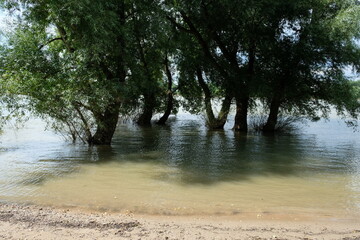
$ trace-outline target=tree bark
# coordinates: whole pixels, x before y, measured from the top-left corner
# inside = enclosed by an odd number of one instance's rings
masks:
[[[278,83],[274,85],[274,92],[273,96],[271,100],[270,109],[269,115],[267,121],[262,130],[265,132],[275,132],[276,130],[276,125],[278,121],[278,116],[280,108],[281,105],[283,100],[285,88],[285,78],[281,78]]]
[[[109,104],[103,114],[96,114],[95,117],[97,125],[97,127],[96,131],[94,135],[88,139],[88,144],[91,145],[110,145],[117,126],[119,114],[120,106],[120,101],[114,101],[114,103]]]
[[[156,123],[156,124],[161,125],[165,125],[172,111],[174,103],[172,102],[174,101],[173,97],[173,93],[171,91],[169,92],[168,93],[167,106],[166,110],[163,115]]]
[[[247,119],[249,103],[249,97],[243,97],[241,98],[236,98],[236,110],[235,123],[233,129],[236,131],[243,132],[247,132],[248,130],[248,126]]]
[[[136,123],[141,126],[150,126],[151,124],[151,120],[153,115],[155,103],[155,97],[154,93],[146,93],[148,94],[144,94],[144,103],[143,110],[139,118],[138,118]]]
[[[214,130],[223,130],[226,123],[227,119],[230,109],[232,97],[231,98],[228,94],[223,101],[221,109],[217,117],[213,117],[215,118],[213,120],[208,122],[208,125],[209,129]]]
[[[208,86],[204,80],[202,74],[203,72],[199,69],[197,69],[196,72],[198,82],[203,91],[205,96],[204,101],[205,105],[205,109],[207,116],[209,125],[211,126],[215,121],[216,119],[212,109],[211,98],[212,98],[210,90]]]
[[[211,100],[212,98],[211,92],[208,86],[204,80],[202,75],[202,71],[199,69],[197,69],[197,77],[199,84],[203,91],[205,96],[204,101],[205,105],[205,109],[207,116],[207,120],[208,120],[207,124],[209,129],[214,130],[222,130],[227,120],[227,117],[230,109],[232,97],[227,93],[226,94],[225,98],[222,103],[222,107],[220,111],[218,116],[216,118],[213,111],[212,106]]]
[[[168,57],[166,56],[164,61],[165,71],[168,80],[167,99],[167,107],[165,112],[162,117],[158,120],[156,124],[161,125],[165,125],[165,124],[169,117],[173,109],[174,105],[173,88],[172,90],[173,84],[173,78],[170,70]]]
[[[217,128],[214,129],[223,129],[228,117],[229,111],[230,113],[230,108],[232,100],[232,96],[231,96],[228,94],[226,94],[224,101],[223,99],[222,107],[217,118]]]
[[[270,112],[267,121],[262,130],[265,132],[275,132],[276,125],[278,120],[278,116],[281,103],[281,102],[278,96],[274,96],[271,102],[270,108]]]
[[[248,114],[249,102],[250,99],[247,87],[252,80],[255,72],[255,64],[256,56],[255,58],[256,51],[256,47],[255,40],[253,40],[249,42],[249,58],[247,70],[247,83],[245,83],[243,96],[239,96],[238,93],[235,94],[236,98],[236,112],[234,128],[235,131],[246,132],[248,131],[248,127],[247,118]]]

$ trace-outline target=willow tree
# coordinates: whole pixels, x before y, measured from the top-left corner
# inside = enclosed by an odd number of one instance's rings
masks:
[[[178,67],[180,71],[179,84],[179,90],[184,100],[184,106],[192,111],[197,112],[205,110],[207,127],[212,130],[216,130],[223,129],[228,117],[233,97],[231,93],[224,85],[224,80],[222,75],[212,68],[212,65],[204,54],[202,50],[197,44],[196,40],[189,36],[183,34],[178,37],[179,47],[179,54],[177,60]],[[214,110],[213,102],[220,103],[221,108],[218,114]]]
[[[90,144],[110,144],[117,125],[121,107],[129,103],[132,99],[135,83],[141,76],[144,82],[149,80],[151,84],[155,82],[156,76],[155,70],[159,65],[153,66],[146,63],[149,57],[142,54],[144,43],[148,43],[150,39],[143,39],[144,31],[149,31],[146,26],[139,28],[139,19],[145,20],[151,18],[151,14],[157,6],[157,1],[89,1],[85,0],[75,1],[56,1],[48,0],[42,1],[21,0],[17,1],[2,1],[10,10],[21,8],[20,19],[10,38],[7,51],[4,80],[10,83],[11,94],[23,95],[28,99],[30,109],[42,116],[54,119],[58,128],[66,128],[72,133],[73,137],[80,137]]]
[[[141,111],[135,119],[137,124],[145,126],[151,125],[151,121],[154,114],[165,111],[165,113],[158,124],[164,124],[172,111],[174,106],[173,90],[174,80],[174,72],[172,66],[174,56],[176,49],[172,40],[173,36],[172,30],[168,22],[164,21],[163,12],[158,1],[152,1],[145,3],[139,2],[132,5],[134,14],[131,17],[131,33],[128,35],[131,40],[127,46],[128,50],[132,52],[132,58],[129,65],[131,79],[130,83],[132,91],[130,93],[129,99],[132,103],[133,110]]]
[[[274,29],[274,37],[272,41],[267,41],[261,50],[260,59],[260,71],[264,81],[264,88],[269,90],[263,93],[268,100],[269,106],[269,115],[266,123],[263,127],[263,131],[275,131],[279,112],[281,108],[291,114],[306,116],[312,118],[327,117],[331,107],[335,107],[339,115],[349,113],[352,117],[356,117],[358,109],[357,97],[353,94],[349,80],[344,76],[343,69],[349,65],[359,69],[360,57],[360,49],[355,40],[359,37],[360,29],[360,7],[353,1],[314,1],[310,3],[292,3],[294,11],[283,8],[283,12],[289,13]]]
[[[278,6],[278,1],[271,2],[267,1],[206,1],[198,0],[189,5],[187,1],[168,1],[169,14],[168,18],[178,30],[190,36],[202,52],[207,64],[206,68],[210,68],[212,72],[216,71],[217,78],[222,82],[221,86],[225,89],[226,99],[230,99],[234,98],[236,103],[236,112],[234,130],[246,132],[248,129],[247,119],[250,99],[253,93],[253,88],[256,71],[257,51],[259,44],[262,44],[263,32],[272,27],[268,20],[269,11],[271,14]],[[201,74],[197,74],[201,82],[204,83],[201,79]]]
[[[335,105],[340,112],[349,111],[354,115],[356,111],[356,104],[346,81],[342,75],[341,70],[345,65],[351,64],[356,66],[358,62],[358,47],[354,41],[359,29],[359,8],[358,1],[349,0],[345,1],[332,0],[326,1],[317,0],[307,1],[262,0],[258,1],[207,1],[197,0],[190,3],[186,1],[166,1],[169,14],[168,19],[179,31],[190,36],[195,49],[201,49],[203,55],[212,71],[217,71],[219,79],[236,102],[235,130],[242,131],[247,131],[247,115],[251,99],[263,98],[268,99],[270,113],[264,131],[273,131],[276,124],[280,107],[286,108],[289,113],[294,113],[313,116],[320,110],[325,117],[331,105]],[[189,61],[193,61],[193,57],[190,53]],[[200,80],[205,74],[198,74]]]

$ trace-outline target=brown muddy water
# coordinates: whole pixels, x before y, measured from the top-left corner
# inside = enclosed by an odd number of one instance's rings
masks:
[[[112,147],[89,147],[85,145],[68,143],[48,130],[44,132],[44,124],[38,120],[30,120],[23,129],[17,130],[7,127],[0,137],[0,202],[22,202],[61,207],[74,207],[92,210],[168,215],[240,215],[246,213],[257,214],[312,214],[328,216],[360,215],[360,133],[348,128],[341,121],[333,120],[326,122],[310,123],[301,130],[294,133],[269,136],[253,133],[247,135],[234,133],[230,128],[232,123],[226,125],[226,130],[222,132],[207,132],[201,117],[185,115],[175,118],[167,127],[139,128],[131,124],[122,124],[118,127]]]

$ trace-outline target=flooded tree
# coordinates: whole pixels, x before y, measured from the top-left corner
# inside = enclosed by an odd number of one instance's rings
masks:
[[[263,127],[263,131],[274,131],[280,108],[286,109],[288,113],[312,118],[316,118],[319,113],[326,117],[332,105],[336,107],[340,114],[347,112],[355,117],[358,107],[357,101],[349,87],[349,81],[344,77],[342,70],[346,65],[359,66],[359,47],[355,40],[359,35],[359,7],[356,1],[333,1],[329,2],[315,1],[311,2],[267,1],[248,2],[232,1],[209,2],[198,0],[189,5],[186,1],[177,1],[170,4],[169,19],[178,31],[189,36],[194,49],[193,54],[185,53],[185,58],[194,64],[199,64],[198,58],[193,57],[194,53],[202,56],[206,61],[201,62],[202,66],[211,66],[212,70],[218,73],[218,79],[236,103],[236,110],[234,130],[246,132],[248,128],[247,119],[251,101],[259,99],[267,99],[269,111],[269,118]],[[205,107],[209,109],[210,92],[204,83],[202,74],[197,74],[205,99]],[[206,110],[209,119],[214,119],[211,111]]]
[[[70,2],[66,5],[57,1],[48,1],[44,3],[29,1],[11,1],[9,8],[20,8],[24,11],[20,14],[20,19],[9,40],[7,53],[5,80],[11,83],[13,93],[25,96],[29,102],[29,108],[41,116],[50,117],[55,120],[58,129],[67,128],[74,138],[78,137],[91,144],[110,144],[113,135],[118,121],[119,111],[123,98],[124,85],[127,80],[126,49],[126,13],[128,9],[124,3],[114,2],[97,2],[89,5],[86,1]]]
[[[259,71],[267,90],[264,96],[268,102],[269,113],[267,121],[263,127],[263,131],[275,131],[279,112],[281,108],[291,114],[306,116],[312,119],[316,119],[320,117],[327,117],[331,106],[335,106],[339,114],[350,113],[351,117],[356,117],[358,105],[356,97],[353,93],[349,81],[344,75],[343,69],[349,65],[358,68],[360,56],[359,47],[354,40],[359,35],[359,8],[353,1],[344,1],[332,4],[321,2],[315,4],[298,6],[294,3],[296,10],[281,21],[273,33],[274,37],[272,42],[268,42],[261,51]],[[284,9],[284,14],[289,10]]]
[[[172,40],[173,36],[169,23],[163,19],[161,8],[153,2],[151,7],[148,3],[140,5],[136,4],[133,5],[135,14],[132,20],[132,31],[131,36],[133,39],[129,44],[133,45],[128,49],[133,49],[133,58],[130,65],[131,77],[129,84],[131,87],[131,99],[132,105],[130,111],[137,110],[138,112],[135,117],[135,122],[141,126],[151,126],[151,121],[155,113],[159,113],[166,112],[158,123],[164,124],[174,108],[173,88],[175,84],[174,79],[174,71],[172,67],[173,57],[176,49]]]
[[[247,2],[231,1],[219,1],[215,2],[195,1],[190,5],[183,1],[177,1],[171,7],[170,16],[170,20],[178,30],[184,34],[191,36],[192,40],[202,52],[206,65],[210,65],[213,71],[217,71],[218,77],[218,81],[222,81],[221,85],[226,88],[224,98],[228,103],[228,99],[235,99],[236,105],[236,112],[234,130],[246,132],[248,128],[247,123],[247,117],[251,92],[250,87],[253,77],[256,57],[256,39],[249,32],[254,32],[257,25],[261,18],[262,12],[255,9],[256,5]],[[206,93],[206,88],[203,88]]]
[[[5,73],[3,79],[11,84],[12,93],[25,96],[29,101],[28,108],[38,115],[55,120],[54,126],[60,130],[66,128],[74,140],[78,138],[91,144],[110,144],[122,109],[129,110],[125,105],[130,105],[135,95],[136,100],[143,96],[143,112],[137,122],[143,124],[149,124],[154,108],[158,106],[157,99],[160,90],[159,81],[162,81],[162,56],[160,51],[156,33],[151,31],[155,25],[161,30],[158,19],[152,15],[152,21],[147,21],[157,8],[158,2],[129,1],[98,1],[90,4],[86,1],[70,2],[66,4],[55,1],[40,2],[26,1],[4,1],[11,10],[21,8],[20,19],[9,39],[6,55]]]
[[[340,114],[350,113],[352,117],[357,118],[359,108],[356,96],[343,72],[343,68],[350,65],[357,71],[360,65],[359,45],[356,41],[359,37],[359,4],[355,1],[300,1],[292,2],[280,0],[268,1],[191,1],[145,1],[135,0],[85,1],[41,1],[23,0],[13,1],[1,0],[2,5],[19,16],[3,51],[1,75],[1,83],[7,95],[22,96],[21,105],[45,119],[51,119],[53,126],[60,131],[67,130],[73,140],[80,139],[89,144],[110,144],[118,123],[119,116],[137,116],[135,122],[143,126],[149,126],[155,113],[164,113],[157,123],[163,124],[180,103],[185,109],[197,112],[205,110],[209,129],[223,129],[229,114],[231,105],[235,103],[234,131],[248,131],[248,111],[256,106],[255,102],[260,99],[267,104],[269,115],[263,131],[275,131],[279,110],[298,116],[307,116],[311,118],[326,117],[333,105]],[[219,115],[215,112],[214,101],[219,102]]]

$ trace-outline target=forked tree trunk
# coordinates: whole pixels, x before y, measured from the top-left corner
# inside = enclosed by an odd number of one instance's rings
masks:
[[[97,129],[94,135],[88,139],[88,144],[91,145],[110,145],[117,126],[119,115],[120,106],[120,102],[116,101],[115,103],[109,104],[103,114],[96,114],[95,118],[96,118]]]
[[[217,117],[212,120],[214,121],[208,123],[209,126],[208,127],[213,130],[220,130],[224,129],[224,126],[226,123],[230,109],[232,98],[230,95],[226,95],[225,99],[223,100],[221,109]]]
[[[197,77],[199,84],[203,91],[205,96],[204,101],[205,105],[205,109],[207,116],[207,124],[209,129],[214,130],[220,130],[224,128],[225,123],[226,123],[230,108],[231,104],[232,97],[228,94],[226,94],[225,98],[222,103],[222,107],[220,111],[218,116],[216,118],[213,111],[212,106],[211,100],[212,98],[210,90],[208,86],[204,80],[202,75],[202,71],[199,69],[197,69]]]
[[[218,120],[218,125],[217,123],[218,128],[216,129],[224,129],[224,126],[227,120],[228,115],[229,115],[231,103],[232,97],[228,94],[226,94],[225,98],[222,103],[221,109],[217,118]]]

